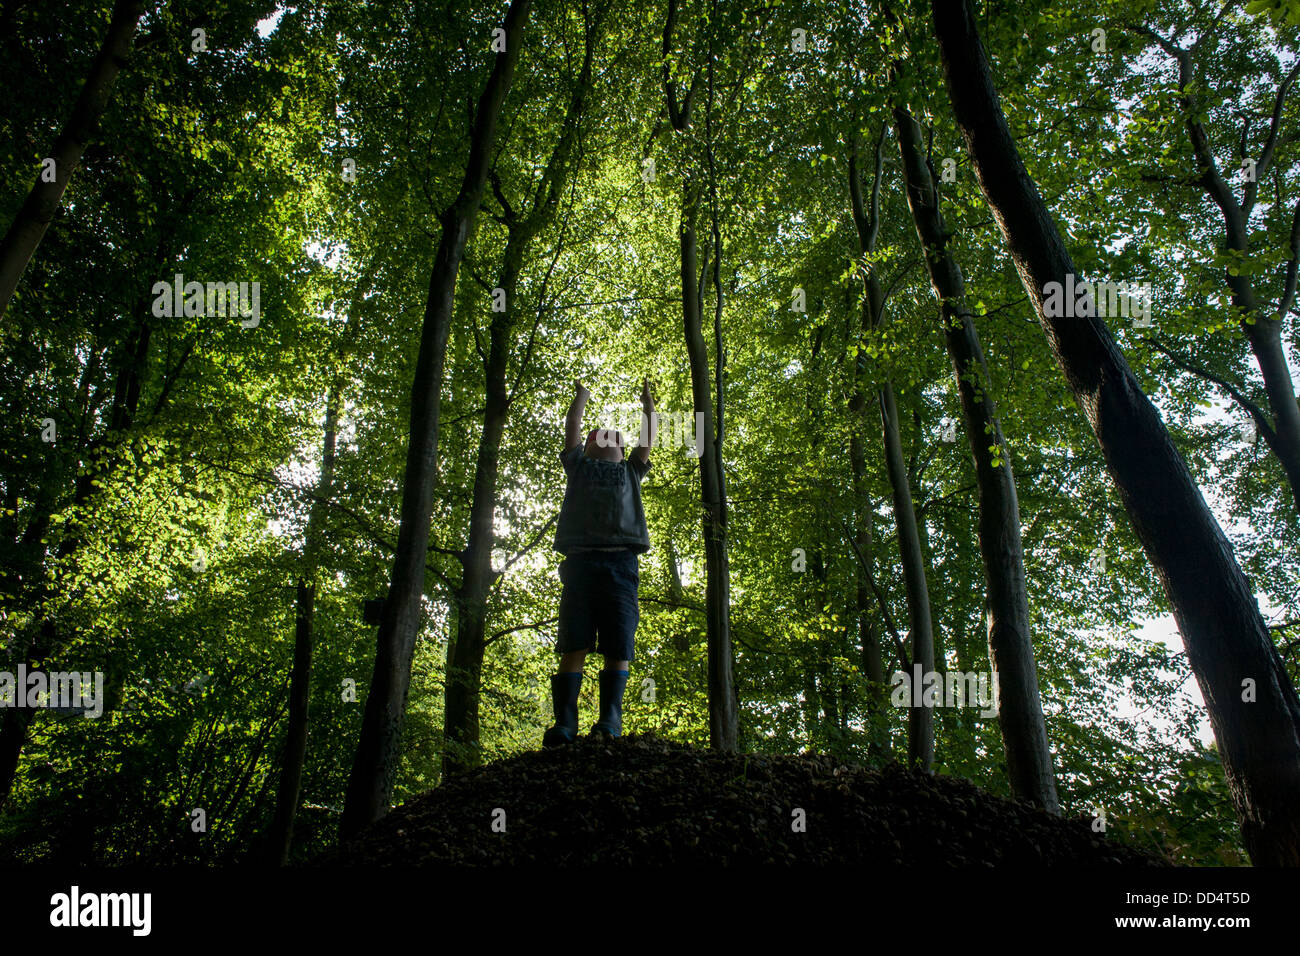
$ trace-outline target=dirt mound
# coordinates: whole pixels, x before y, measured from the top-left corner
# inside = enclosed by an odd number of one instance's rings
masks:
[[[610,742],[582,739],[568,747],[516,755],[456,778],[396,810],[355,839],[316,861],[318,865],[682,865],[808,864],[997,866],[1164,865],[1168,863],[1095,834],[1085,819],[1057,819],[1033,807],[988,794],[964,780],[916,773],[895,764],[876,770],[848,767],[828,756],[729,755],[646,737],[629,737]]]

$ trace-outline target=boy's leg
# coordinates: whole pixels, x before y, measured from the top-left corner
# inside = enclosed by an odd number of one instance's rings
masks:
[[[556,649],[561,655],[558,671],[562,673],[581,672],[586,655],[596,647],[597,629],[592,604],[596,593],[593,588],[591,562],[578,557],[564,559],[559,566],[559,575],[563,586],[559,605]]]
[[[578,730],[578,699],[581,687],[585,657],[595,641],[595,623],[590,612],[590,582],[586,562],[565,559],[558,570],[563,586],[560,603],[557,644],[557,650],[561,655],[558,671],[552,678],[552,699],[555,724],[544,734],[543,745],[549,747],[571,742],[576,738]]]
[[[622,729],[622,703],[630,663],[634,658],[634,638],[639,619],[638,589],[639,575],[637,554],[629,551],[609,560],[605,577],[606,601],[598,618],[599,650],[605,658],[605,666],[599,675],[600,689],[600,716],[591,733],[615,737],[620,736]]]

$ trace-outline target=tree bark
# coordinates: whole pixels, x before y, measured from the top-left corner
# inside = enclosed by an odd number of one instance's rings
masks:
[[[950,100],[977,176],[1058,363],[1098,441],[1127,513],[1167,596],[1205,700],[1248,851],[1256,865],[1300,865],[1300,704],[1242,571],[1153,405],[1145,396],[1104,322],[1098,317],[1049,317],[1044,313],[1044,285],[1076,271],[1061,236],[1022,160],[1003,115],[970,5],[966,0],[932,0],[932,13]]]
[[[38,176],[0,244],[0,320],[6,314],[20,279],[55,215],[72,174],[108,107],[116,77],[128,60],[135,30],[144,9],[144,0],[117,0],[113,8],[108,31],[70,114],[47,157],[55,160],[54,179],[48,182]]]
[[[698,200],[690,184],[683,193],[680,247],[684,332],[691,375],[694,413],[703,417],[699,464],[706,564],[706,614],[710,743],[716,749],[733,753],[737,747],[738,721],[733,675],[733,654],[730,626],[726,515],[720,477],[720,465],[706,343],[702,332],[701,295],[703,285],[697,265],[697,239],[694,224]]]
[[[895,522],[908,606],[913,666],[919,663],[927,675],[935,668],[933,630],[925,565],[902,444],[895,395],[890,382],[886,380],[878,386],[877,397],[880,410],[887,474],[891,489]],[[880,222],[879,195],[882,170],[883,129],[875,149],[873,179],[869,204],[864,200],[858,162],[855,129],[850,154],[849,171],[851,208],[859,239],[859,251],[866,255],[875,251]],[[934,714],[929,706],[910,706],[908,712],[908,763],[928,772],[932,769],[934,749]],[[870,269],[865,278],[866,294],[862,307],[860,332],[863,336],[879,327],[883,320],[885,300],[877,275]]]
[[[398,543],[388,594],[382,609],[373,677],[368,691],[360,738],[350,778],[341,825],[341,837],[349,838],[387,814],[397,767],[415,642],[420,626],[433,488],[436,476],[442,381],[458,271],[478,214],[504,100],[511,84],[531,0],[513,0],[504,20],[505,50],[499,53],[476,110],[465,177],[456,200],[441,215],[441,237],[429,283],[420,346],[412,388],[411,421]]]
[[[894,108],[908,202],[921,243],[933,290],[939,299],[946,346],[954,368],[977,478],[979,505],[979,542],[985,572],[987,631],[990,664],[999,688],[998,711],[1012,792],[1018,798],[1060,814],[1033,651],[1017,494],[1009,449],[1000,428],[989,373],[972,315],[966,302],[964,276],[947,246],[948,234],[940,206],[939,194],[923,145],[920,126],[905,108]],[[993,448],[1000,463],[995,466]]]

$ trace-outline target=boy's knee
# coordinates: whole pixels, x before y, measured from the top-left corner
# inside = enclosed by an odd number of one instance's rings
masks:
[[[588,651],[586,650],[576,650],[564,653],[561,657],[558,669],[560,673],[581,671]]]

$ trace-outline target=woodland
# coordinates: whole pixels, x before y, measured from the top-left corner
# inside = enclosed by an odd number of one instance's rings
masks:
[[[731,755],[817,755],[872,771],[899,765],[1089,824],[1113,842],[1188,866],[1300,866],[1300,308],[1300,5],[1293,0],[345,0],[2,0],[0,11],[0,722],[0,862],[281,866],[313,860],[456,777],[538,750],[551,715],[559,579],[553,541],[563,489],[564,417],[577,380],[592,391],[585,427],[625,427],[647,377],[662,417],[643,491],[652,549],[640,558],[640,619],[624,714],[624,733]],[[54,700],[55,675],[88,675],[79,701]],[[596,708],[591,679],[581,697],[584,724]]]

